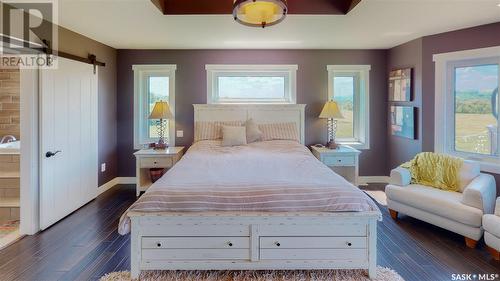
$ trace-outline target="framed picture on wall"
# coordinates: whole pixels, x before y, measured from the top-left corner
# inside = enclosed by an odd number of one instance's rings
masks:
[[[392,135],[399,136],[405,138],[411,139],[415,139],[416,135],[415,132],[415,116],[416,108],[409,106],[391,106],[390,119],[391,117],[391,131]]]
[[[407,102],[412,101],[413,97],[412,88],[412,68],[407,68],[405,69],[400,69],[391,71],[389,77],[389,101],[398,101]]]

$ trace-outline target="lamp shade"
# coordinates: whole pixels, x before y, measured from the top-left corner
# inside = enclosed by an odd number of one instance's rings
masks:
[[[338,102],[332,101],[328,101],[324,106],[320,114],[319,118],[338,119],[343,119],[344,117],[342,114],[341,110],[340,112],[340,108],[337,103]]]
[[[168,102],[160,101],[155,103],[154,107],[149,117],[149,119],[169,119],[173,117],[173,115],[170,109]]]
[[[274,25],[282,21],[286,16],[288,7],[287,6],[287,0],[234,0],[233,9],[233,16],[236,21],[247,26],[259,27],[263,27]]]

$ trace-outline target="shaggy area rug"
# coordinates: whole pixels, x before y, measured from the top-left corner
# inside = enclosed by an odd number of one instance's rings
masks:
[[[301,271],[297,270],[295,271],[147,271],[143,272],[138,280],[143,281],[370,281],[365,270],[323,270]],[[377,279],[371,281],[405,281],[398,273],[390,269],[382,267],[377,267]],[[100,278],[100,281],[131,281],[130,272],[126,271],[120,272],[112,272]]]

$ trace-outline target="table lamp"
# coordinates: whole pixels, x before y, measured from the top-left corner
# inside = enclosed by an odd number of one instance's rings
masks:
[[[325,145],[330,149],[336,149],[338,146],[335,141],[336,135],[337,123],[337,119],[342,119],[344,118],[336,101],[328,101],[324,106],[319,117],[320,118],[328,119],[328,143]]]
[[[171,119],[173,116],[168,103],[169,102],[160,101],[156,102],[152,111],[148,119],[153,120],[158,120],[156,126],[159,137],[158,143],[156,143],[154,149],[164,149],[168,147],[166,140],[165,142],[164,133],[166,128],[166,124],[165,120]]]

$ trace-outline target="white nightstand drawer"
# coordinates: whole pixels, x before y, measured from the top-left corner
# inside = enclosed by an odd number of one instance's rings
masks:
[[[324,164],[328,166],[354,166],[356,163],[355,156],[332,156],[326,155],[328,156],[324,156],[323,161]]]
[[[156,158],[152,157],[145,157],[140,159],[140,167],[143,168],[168,168],[172,167],[172,158],[168,157],[161,157]]]

